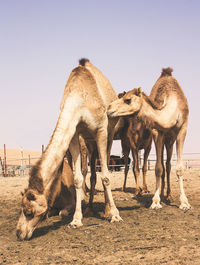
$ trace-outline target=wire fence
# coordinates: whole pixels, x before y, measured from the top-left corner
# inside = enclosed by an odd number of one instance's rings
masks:
[[[6,172],[7,172],[6,176],[10,177],[21,176],[26,175],[28,174],[30,169],[36,162],[41,157],[32,157],[29,155],[28,157],[19,159],[7,159]],[[187,154],[183,154],[183,163],[185,167],[186,170],[193,169],[200,170],[200,153],[185,153]],[[117,172],[123,171],[125,166],[123,161],[122,163],[122,157],[114,159],[119,159],[119,163],[114,164],[116,165],[111,164],[108,166],[111,171],[119,171]],[[148,161],[148,170],[153,170],[155,169],[156,159],[156,155],[154,154],[150,154]],[[4,160],[3,158],[0,162],[1,162],[0,171],[0,177],[1,177],[5,176]],[[139,168],[141,169],[143,165],[143,158],[141,152],[139,155]],[[171,164],[172,168],[176,166],[177,161],[174,154],[171,161]],[[132,159],[130,159],[129,170],[131,169],[132,170],[133,163]],[[100,171],[101,166],[97,164],[96,168],[98,172],[99,171]],[[166,157],[164,157],[164,161],[166,161]]]

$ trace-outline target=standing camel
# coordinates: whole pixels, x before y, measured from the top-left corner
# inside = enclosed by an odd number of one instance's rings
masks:
[[[135,196],[139,195],[141,191],[138,182],[140,170],[139,169],[139,159],[138,154],[140,150],[144,149],[143,165],[142,169],[143,175],[143,186],[142,193],[147,193],[148,191],[146,182],[147,164],[147,160],[151,149],[152,139],[152,134],[150,129],[146,128],[143,122],[138,120],[137,116],[135,115],[129,117],[121,117],[116,127],[115,131],[118,130],[116,133],[121,142],[123,157],[124,157],[125,167],[124,173],[125,173],[124,179],[124,183],[122,189],[124,192],[126,189],[126,184],[129,167],[128,162],[130,151],[131,149],[133,160],[133,171],[136,183],[136,187]],[[126,93],[125,91],[119,94],[117,98],[122,98]]]
[[[83,176],[81,170],[81,162],[79,142],[79,133],[83,136],[86,142],[91,141],[96,142],[101,163],[102,168],[101,177],[104,188],[105,200],[106,205],[105,212],[106,217],[110,218],[112,222],[122,220],[116,207],[111,193],[110,176],[107,166],[107,161],[109,157],[114,133],[114,129],[117,119],[108,119],[107,114],[107,106],[118,97],[117,96],[107,78],[93,65],[86,59],[81,59],[78,66],[72,71],[66,84],[60,108],[60,113],[58,119],[57,124],[49,143],[36,167],[32,169],[29,178],[40,184],[30,186],[30,179],[28,190],[31,189],[35,191],[34,204],[34,208],[32,209],[31,216],[25,216],[23,225],[17,227],[17,236],[21,239],[30,238],[35,227],[31,226],[29,221],[37,218],[41,219],[47,211],[49,206],[48,199],[51,187],[55,179],[55,174],[60,166],[69,147],[74,165],[74,184],[76,192],[76,204],[75,211],[72,222],[70,224],[71,227],[78,227],[82,226],[82,220],[81,197],[83,180]],[[21,215],[26,214],[26,204],[22,204],[23,209]],[[28,200],[25,199],[27,193],[24,193],[23,202]]]
[[[110,104],[107,112],[109,117],[117,117],[137,114],[137,117],[143,121],[146,124],[154,129],[156,129],[154,138],[157,158],[155,169],[156,181],[156,189],[151,207],[153,209],[157,209],[162,207],[160,203],[160,196],[159,192],[160,188],[160,178],[164,179],[164,165],[163,160],[164,144],[167,149],[167,168],[168,178],[169,180],[170,168],[170,162],[172,154],[173,143],[176,141],[177,158],[176,173],[179,180],[180,192],[180,209],[189,210],[191,207],[185,194],[183,184],[183,173],[184,169],[182,161],[182,151],[187,129],[189,110],[187,100],[180,86],[177,81],[172,75],[172,68],[167,68],[162,70],[161,76],[158,79],[153,87],[149,97],[144,94],[140,88],[134,89],[125,94],[122,98],[117,100]],[[164,182],[163,180],[161,195],[163,194],[164,186]]]

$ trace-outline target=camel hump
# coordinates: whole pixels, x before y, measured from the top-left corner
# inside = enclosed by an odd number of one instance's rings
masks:
[[[79,60],[79,65],[84,66],[85,66],[86,63],[90,61],[89,60],[85,58],[83,58]]]
[[[166,76],[172,76],[173,69],[169,67],[167,68],[163,68],[162,70],[161,77]]]

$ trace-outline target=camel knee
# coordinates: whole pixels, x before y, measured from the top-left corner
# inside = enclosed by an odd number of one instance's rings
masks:
[[[176,171],[177,177],[179,177],[183,175],[184,169],[183,165],[182,164],[178,164],[176,167]]]
[[[163,170],[162,166],[158,165],[156,165],[155,172],[156,177],[161,177],[163,172]]]
[[[110,179],[108,177],[104,177],[102,178],[102,182],[105,186],[109,186],[110,184]]]
[[[83,184],[83,176],[81,175],[79,176],[75,176],[74,181],[74,185],[76,189],[81,189]]]

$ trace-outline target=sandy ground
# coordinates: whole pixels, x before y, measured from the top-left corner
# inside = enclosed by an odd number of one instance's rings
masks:
[[[93,217],[84,217],[83,222],[83,227],[76,229],[71,229],[66,226],[71,221],[71,217],[62,220],[59,216],[52,217],[44,221],[35,231],[31,240],[22,242],[17,240],[15,230],[18,219],[21,199],[20,193],[26,186],[28,181],[28,177],[16,177],[0,178],[0,264],[25,264],[29,265],[38,264],[149,264],[147,265],[168,264],[186,265],[191,264],[196,265],[200,263],[200,171],[188,170],[185,173],[185,179],[184,184],[186,193],[193,209],[184,213],[178,208],[179,204],[179,188],[174,171],[171,177],[173,197],[173,202],[169,205],[162,203],[163,208],[159,210],[153,210],[149,209],[151,202],[153,192],[155,188],[155,179],[153,171],[149,171],[147,181],[149,189],[151,193],[137,199],[133,198],[135,183],[131,171],[129,171],[127,190],[125,193],[120,191],[123,180],[123,172],[118,173],[116,172],[112,173],[112,184],[113,196],[124,222],[110,224],[103,216],[104,206],[104,198],[99,176],[97,186],[99,191],[95,197],[95,205],[96,215]]]

